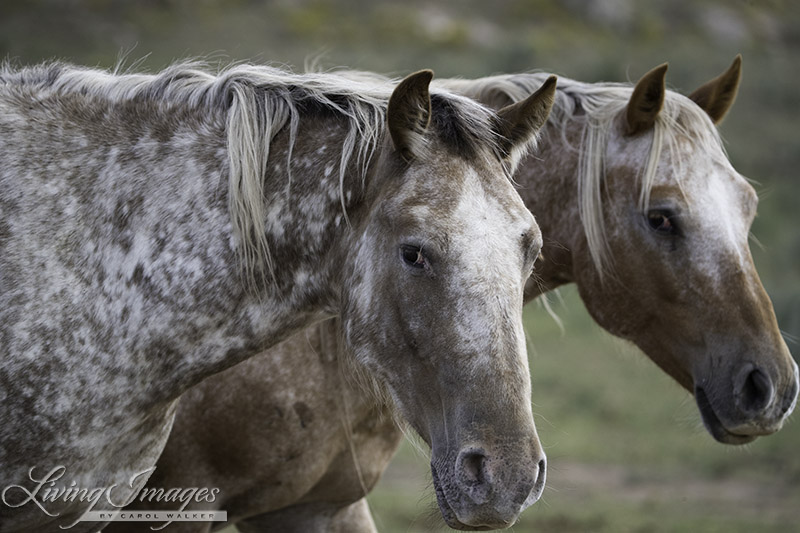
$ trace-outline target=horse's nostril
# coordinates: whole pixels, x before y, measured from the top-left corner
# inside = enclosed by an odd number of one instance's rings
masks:
[[[456,463],[456,477],[457,483],[461,489],[474,504],[481,505],[489,501],[492,491],[492,476],[489,470],[488,460],[483,450],[470,447],[461,451],[458,456]]]
[[[486,458],[484,454],[478,451],[471,451],[461,453],[460,463],[465,475],[467,481],[476,485],[482,484],[486,482],[486,478],[484,468]]]
[[[544,458],[539,461],[538,466],[538,475],[532,491],[532,495],[533,495],[535,499],[534,501],[538,500],[542,493],[545,485],[546,477],[546,461]]]
[[[745,377],[744,381],[741,384],[738,397],[740,406],[744,411],[754,413],[762,411],[769,406],[772,401],[774,390],[772,383],[768,376],[757,368],[753,368]]]
[[[791,410],[794,406],[797,400],[798,392],[798,381],[795,379],[785,393],[783,398],[783,402],[781,411],[781,415],[784,415]]]

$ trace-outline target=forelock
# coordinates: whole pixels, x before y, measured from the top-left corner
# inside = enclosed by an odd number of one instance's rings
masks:
[[[494,127],[495,116],[492,111],[477,103],[462,97],[454,95],[434,92],[431,96],[431,105],[432,109],[431,126],[432,133],[454,154],[466,160],[471,161],[478,157],[490,157],[501,160],[499,138]]]

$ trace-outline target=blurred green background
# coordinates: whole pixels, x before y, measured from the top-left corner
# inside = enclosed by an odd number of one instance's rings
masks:
[[[753,229],[755,260],[796,360],[800,350],[800,181],[795,176],[800,163],[800,2],[785,0],[672,0],[664,3],[629,0],[470,0],[381,2],[362,0],[335,1],[179,0],[0,0],[0,56],[22,65],[54,58],[111,68],[122,58],[141,69],[156,70],[179,58],[202,57],[216,63],[244,60],[285,64],[301,69],[308,59],[320,58],[322,66],[343,66],[400,74],[428,66],[440,76],[470,77],[536,68],[585,81],[632,81],[655,65],[669,60],[668,84],[687,93],[726,68],[738,52],[744,56],[744,78],[736,105],[721,128],[734,167],[754,181],[762,199]],[[526,312],[531,351],[536,421],[551,463],[545,499],[524,514],[514,531],[800,531],[800,426],[795,419],[779,434],[738,449],[717,444],[702,430],[692,399],[634,349],[602,332],[587,316],[573,288],[566,288],[555,307],[565,324],[565,333],[534,303]],[[380,531],[423,531],[443,529],[433,504],[426,458],[405,445],[370,500]]]

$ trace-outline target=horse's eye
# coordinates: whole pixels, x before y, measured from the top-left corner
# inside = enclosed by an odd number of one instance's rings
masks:
[[[405,263],[414,268],[425,268],[427,262],[425,257],[422,253],[422,251],[420,247],[409,245],[403,245],[401,248],[402,257]]]
[[[668,235],[676,235],[679,233],[675,215],[672,211],[666,210],[650,210],[647,214],[647,220],[650,227],[656,232]]]

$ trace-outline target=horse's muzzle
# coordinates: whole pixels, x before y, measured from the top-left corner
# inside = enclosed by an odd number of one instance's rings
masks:
[[[508,528],[514,524],[523,510],[537,501],[543,492],[546,478],[546,459],[542,453],[532,464],[530,459],[516,465],[499,456],[488,453],[481,447],[467,446],[462,448],[452,463],[452,472],[446,473],[449,465],[443,465],[441,473],[432,462],[432,475],[438,503],[444,519],[450,528],[462,530],[491,530]]]
[[[728,444],[744,444],[752,441],[760,436],[769,435],[778,431],[797,403],[799,385],[797,364],[793,368],[793,378],[779,387],[770,372],[752,363],[746,363],[732,378],[732,395],[728,401],[724,401],[724,394],[712,394],[700,385],[696,385],[694,390],[696,401],[706,428],[717,441]]]

